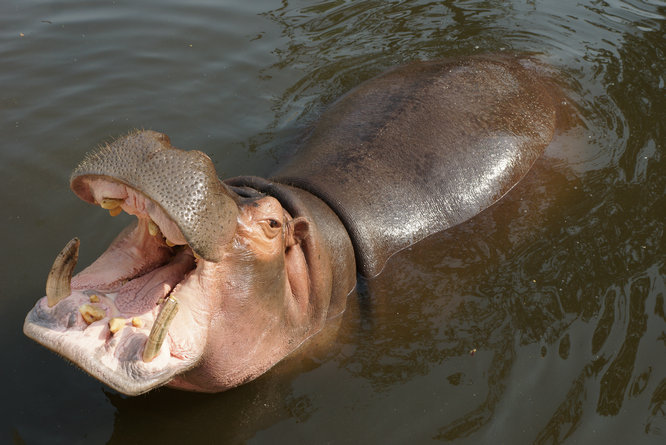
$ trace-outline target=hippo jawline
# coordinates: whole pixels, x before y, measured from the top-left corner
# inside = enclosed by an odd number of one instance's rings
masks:
[[[154,202],[130,187],[119,185],[127,198],[109,212],[119,214],[119,208],[137,216],[138,222],[125,229],[98,259],[71,280],[71,292],[55,304],[46,296],[40,299],[24,320],[24,334],[71,361],[88,373],[118,391],[128,395],[137,395],[167,383],[176,375],[193,367],[202,355],[207,331],[207,320],[196,320],[195,313],[200,313],[205,304],[201,286],[205,275],[204,270],[212,264],[196,255],[185,241],[172,243],[162,233],[174,233],[174,223],[165,214],[153,219],[147,215],[146,208],[151,207],[151,217],[155,214]],[[162,332],[163,342],[156,345],[151,331],[157,319],[164,319],[165,305],[178,302],[178,310]],[[118,189],[119,184],[107,179],[104,183],[98,182],[94,187]],[[147,360],[144,354],[152,340],[154,352]]]

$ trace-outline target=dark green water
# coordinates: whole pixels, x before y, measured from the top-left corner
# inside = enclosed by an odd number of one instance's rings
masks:
[[[666,4],[663,0],[601,1],[364,1],[164,1],[60,2],[3,0],[0,4],[0,185],[3,243],[0,339],[3,355],[1,371],[0,443],[424,443],[442,441],[462,443],[666,443],[666,346],[664,225],[666,214]],[[162,389],[134,399],[120,396],[22,335],[23,317],[43,293],[46,275],[57,252],[76,234],[82,239],[81,265],[97,257],[128,219],[113,219],[76,199],[68,189],[68,174],[91,146],[137,127],[165,131],[176,146],[209,152],[223,178],[243,174],[266,175],[293,153],[299,133],[336,97],[382,70],[407,61],[502,51],[531,52],[560,71],[559,81],[581,113],[581,124],[561,135],[525,180],[502,202],[472,220],[394,257],[378,280],[361,283],[331,347],[298,359],[296,372],[282,369],[235,390],[213,396]]]

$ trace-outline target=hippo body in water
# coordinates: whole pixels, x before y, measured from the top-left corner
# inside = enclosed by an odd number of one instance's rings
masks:
[[[135,132],[89,154],[71,175],[71,188],[78,196],[115,214],[125,211],[139,220],[123,231],[95,262],[71,279],[78,252],[78,240],[72,240],[56,260],[47,283],[47,296],[39,300],[25,320],[25,334],[69,359],[95,377],[121,392],[132,396],[162,385],[204,392],[222,391],[256,378],[283,359],[345,310],[347,297],[355,287],[357,271],[370,278],[379,274],[390,256],[432,234],[465,221],[496,202],[522,178],[550,142],[558,124],[558,105],[563,99],[538,65],[526,58],[489,56],[412,64],[389,71],[360,85],[333,104],[310,130],[300,151],[288,164],[270,178],[240,177],[219,181],[209,158],[200,152],[175,149],[165,135],[150,131]]]

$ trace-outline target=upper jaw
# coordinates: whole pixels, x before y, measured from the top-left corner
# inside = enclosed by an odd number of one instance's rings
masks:
[[[202,152],[181,150],[172,146],[166,135],[152,131],[135,131],[88,154],[70,176],[70,188],[82,199],[90,203],[103,204],[95,194],[98,188],[91,186],[91,181],[98,179],[138,190],[153,203],[177,226],[184,239],[197,254],[209,261],[219,262],[225,254],[221,248],[234,237],[238,213],[238,196],[232,192],[220,181],[210,158]]]

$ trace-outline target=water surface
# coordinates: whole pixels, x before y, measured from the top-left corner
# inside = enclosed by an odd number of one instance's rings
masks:
[[[664,221],[666,204],[664,125],[666,114],[666,4],[660,0],[552,2],[546,1],[231,1],[57,2],[8,0],[0,4],[0,128],[0,191],[4,240],[1,340],[5,388],[0,405],[0,443],[276,443],[422,443],[446,441],[461,443],[664,443],[666,432],[666,346]],[[176,146],[209,152],[223,178],[243,174],[267,175],[296,152],[299,135],[337,96],[385,69],[404,62],[491,52],[526,52],[551,65],[580,115],[580,123],[560,135],[525,180],[500,203],[465,224],[429,239],[394,257],[378,280],[362,281],[331,347],[308,352],[254,382],[220,395],[201,395],[163,389],[135,398],[121,396],[21,335],[23,317],[42,294],[46,275],[56,253],[75,235],[82,239],[81,265],[97,257],[129,218],[113,219],[76,199],[68,189],[68,174],[90,147],[137,127],[167,132]]]

